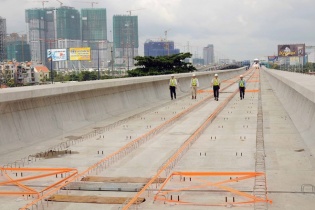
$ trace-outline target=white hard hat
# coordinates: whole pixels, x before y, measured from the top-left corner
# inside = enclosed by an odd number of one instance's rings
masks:
[[[192,74],[192,76],[197,76],[194,74]]]
[[[169,75],[172,77],[174,77],[174,74]]]
[[[241,79],[243,76],[244,75],[240,75]]]
[[[218,74],[213,75],[216,76],[218,76]]]

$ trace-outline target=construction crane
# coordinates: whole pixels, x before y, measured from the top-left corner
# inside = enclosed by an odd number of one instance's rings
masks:
[[[165,41],[167,41],[167,37],[168,31],[172,30],[170,29],[168,29],[164,31],[165,37]]]
[[[92,2],[78,1],[73,1],[76,2],[83,3],[87,3],[91,4],[92,8],[94,7],[94,4],[98,4],[100,2]]]
[[[167,39],[167,34],[169,30],[170,32],[170,29],[168,29],[164,31],[165,35],[165,41],[164,39],[165,43],[165,48],[167,51],[168,57],[170,53],[169,51],[169,47],[170,49],[169,43]]]
[[[62,7],[63,3],[59,0],[55,0],[60,3],[60,7]]]
[[[131,16],[131,12],[133,11],[142,10],[146,8],[138,8],[140,9],[129,10],[125,12],[129,13],[129,16]]]
[[[40,1],[31,1],[34,2],[41,2],[42,4],[43,10],[45,6],[45,3],[48,3],[50,1],[44,0]]]

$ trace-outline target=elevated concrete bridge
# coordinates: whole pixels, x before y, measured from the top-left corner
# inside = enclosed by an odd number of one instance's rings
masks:
[[[160,76],[119,79],[7,89],[0,89],[0,209],[61,209],[65,210],[102,209],[180,209],[224,209],[228,207],[238,207],[236,209],[313,210],[315,205],[315,139],[315,76],[263,68],[259,70],[242,68],[219,71],[196,72],[200,85],[200,90],[196,100],[191,100],[189,83],[192,74],[183,74],[175,75],[179,81],[177,100],[170,100],[168,86],[169,76]],[[222,81],[219,101],[214,101],[210,82],[216,72]],[[239,74],[244,74],[247,85],[244,101],[239,99],[237,85]]]

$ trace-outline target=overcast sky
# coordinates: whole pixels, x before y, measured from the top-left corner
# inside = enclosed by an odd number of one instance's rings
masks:
[[[168,39],[175,42],[175,47],[183,51],[188,49],[188,42],[190,51],[196,57],[202,57],[202,48],[209,44],[213,44],[217,58],[227,58],[240,60],[257,58],[277,54],[277,44],[285,44],[304,43],[308,46],[315,46],[315,0],[203,0],[91,0],[100,2],[93,7],[107,8],[108,28],[108,38],[111,39],[109,32],[112,28],[112,19],[113,15],[126,15],[128,10],[134,10],[131,15],[137,15],[139,22],[139,38],[140,40],[139,53],[143,55],[143,44],[148,39],[155,39],[164,38],[164,31],[168,29]],[[40,1],[14,0],[0,0],[0,16],[7,19],[7,33],[17,32],[20,33],[26,30],[25,15],[25,9],[43,6]],[[91,7],[91,4],[82,2],[90,2],[88,0],[79,0],[80,2],[72,0],[61,0],[65,6],[72,6],[78,9]],[[57,0],[50,0],[46,5],[48,7],[54,6],[59,7]]]

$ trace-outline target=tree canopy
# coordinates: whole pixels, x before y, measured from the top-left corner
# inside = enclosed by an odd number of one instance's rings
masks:
[[[196,70],[194,66],[190,63],[185,62],[186,57],[187,58],[191,58],[193,54],[189,53],[178,53],[180,54],[176,54],[168,56],[159,56],[155,57],[149,56],[137,56],[133,59],[136,61],[135,66],[139,67],[138,68],[128,71],[128,75],[131,76],[138,76],[159,75],[163,74],[180,73],[185,73],[190,72]]]

